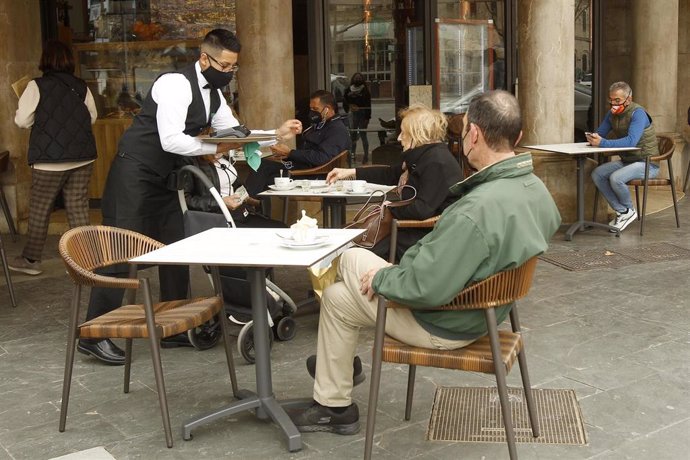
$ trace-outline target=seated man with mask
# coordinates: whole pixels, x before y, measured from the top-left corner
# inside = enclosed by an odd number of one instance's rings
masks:
[[[271,147],[272,152],[278,161],[263,161],[257,171],[252,171],[246,181],[245,185],[250,196],[254,197],[268,188],[272,184],[275,177],[282,175],[287,177],[290,170],[308,169],[325,164],[341,152],[350,149],[351,141],[347,125],[347,119],[337,114],[337,105],[333,94],[324,90],[319,90],[310,95],[310,108],[309,115],[311,126],[305,129],[302,135],[300,148],[292,149],[287,145],[280,143]]]

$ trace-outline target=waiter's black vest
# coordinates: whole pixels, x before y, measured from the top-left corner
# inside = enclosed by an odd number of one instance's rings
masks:
[[[162,149],[156,121],[157,105],[149,91],[143,103],[141,111],[134,119],[132,125],[123,135],[119,144],[119,152],[139,161],[157,173],[160,177],[167,177],[177,166],[177,156]],[[195,66],[192,65],[178,72],[190,81],[192,93],[192,100],[187,111],[184,133],[191,136],[197,136],[209,125],[212,117],[217,111],[220,105],[219,98],[211,97],[211,116],[207,118],[206,111],[198,83]],[[168,95],[165,97],[175,97],[175,95]]]
[[[40,99],[35,111],[33,124],[30,137],[28,153],[28,163],[55,163],[96,159],[97,154],[95,142],[91,127],[91,117],[85,102],[87,91],[86,82],[68,73],[60,72],[50,72],[35,80],[39,89]]]

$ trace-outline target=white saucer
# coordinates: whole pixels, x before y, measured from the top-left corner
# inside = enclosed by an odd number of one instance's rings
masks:
[[[310,187],[313,188],[325,188],[329,186],[329,184],[324,180],[311,180],[310,183]]]
[[[321,235],[307,241],[301,241],[299,242],[294,240],[291,234],[287,233],[275,233],[280,239],[280,244],[286,247],[293,248],[312,248],[321,246],[328,243],[330,239],[328,235]]]
[[[271,190],[278,191],[287,191],[295,188],[297,186],[294,182],[285,186],[269,185],[268,186]]]

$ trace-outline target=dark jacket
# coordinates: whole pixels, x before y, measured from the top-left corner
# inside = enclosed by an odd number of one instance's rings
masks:
[[[359,91],[352,91],[351,86],[348,86],[345,91],[343,98],[343,109],[347,112],[351,111],[351,105],[355,105],[359,107],[356,111],[361,117],[367,120],[371,119],[371,95],[367,86],[363,84],[363,88]]]
[[[391,209],[393,216],[398,219],[423,220],[440,214],[458,198],[450,196],[449,188],[462,180],[462,173],[459,165],[444,143],[436,143],[413,148],[402,153],[401,163],[391,166],[377,166],[356,168],[356,178],[364,180],[368,182],[389,185],[397,185],[402,172],[402,162],[406,163],[409,174],[407,184],[415,188],[417,192],[415,200],[409,205]],[[405,251],[431,230],[429,229],[400,229],[398,236],[398,241],[396,249],[396,260],[400,258]],[[386,243],[383,247],[375,248],[374,252],[386,259],[388,252],[389,240],[385,240],[378,244]],[[402,199],[410,198],[413,192],[408,189],[403,189]]]
[[[91,160],[96,158],[97,154],[95,141],[91,126],[91,117],[85,102],[87,87],[84,81],[68,73],[60,72],[49,72],[35,80],[40,94],[40,99],[35,111],[33,124],[30,137],[28,153],[28,163],[54,163]]]
[[[307,169],[325,164],[344,150],[350,150],[351,146],[351,139],[346,125],[343,118],[339,116],[335,116],[327,121],[321,129],[317,129],[313,126],[306,129],[302,136],[302,143],[300,147],[291,151],[287,160],[293,163],[293,169]]]

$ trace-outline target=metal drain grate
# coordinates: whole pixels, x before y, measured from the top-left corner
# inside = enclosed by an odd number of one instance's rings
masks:
[[[571,271],[588,270],[602,268],[617,268],[639,263],[639,261],[635,259],[622,254],[604,249],[598,249],[594,250],[549,252],[538,257],[545,261]]]
[[[455,387],[437,387],[426,440],[474,442],[506,442],[497,388]],[[523,389],[517,388],[508,388],[508,392],[515,434],[517,442],[551,444],[585,445],[587,441],[585,429],[581,413],[574,391],[565,389],[533,389],[541,435],[537,438],[533,438]]]
[[[632,258],[642,263],[647,262],[651,262],[668,261],[680,259],[686,259],[690,258],[690,250],[668,243],[663,242],[648,245],[621,249],[615,249],[615,252],[624,256]]]

